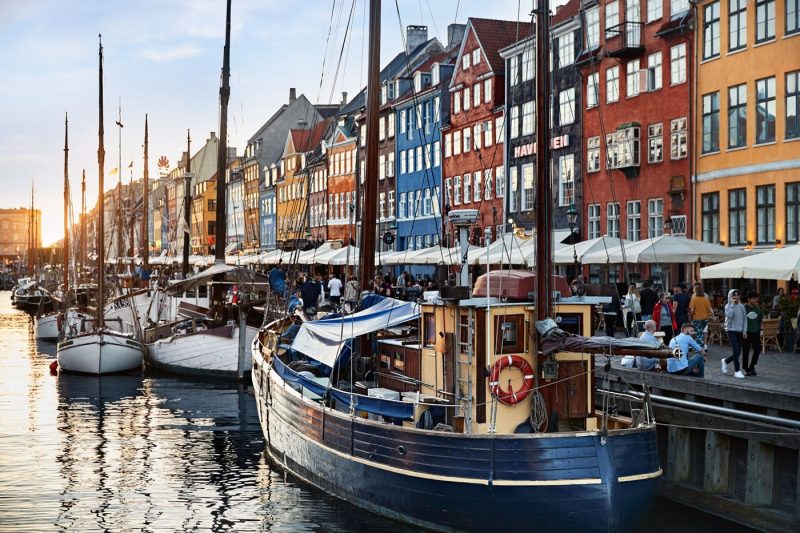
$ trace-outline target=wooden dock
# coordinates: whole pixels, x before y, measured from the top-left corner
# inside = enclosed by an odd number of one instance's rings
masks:
[[[603,369],[605,357],[597,357],[596,386],[616,391],[641,390],[642,383],[647,383],[654,398],[655,415],[659,425],[659,445],[664,473],[660,495],[692,507],[765,531],[800,531],[800,354],[770,352],[761,355],[757,368],[759,376],[736,380],[731,373],[722,376],[720,359],[730,353],[730,347],[711,346],[706,363],[705,378],[674,376],[664,372],[646,372],[622,367],[617,358],[608,374]],[[616,407],[621,414],[629,411],[628,401],[618,397]]]

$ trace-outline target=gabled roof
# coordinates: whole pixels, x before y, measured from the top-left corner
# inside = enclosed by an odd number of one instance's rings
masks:
[[[500,49],[523,39],[531,34],[533,26],[530,22],[497,20],[493,19],[471,18],[468,21],[468,26],[462,48],[471,27],[474,32],[486,58],[491,68],[495,74],[502,74],[505,69],[504,61],[499,54]],[[461,56],[462,50],[458,55]]]
[[[309,129],[291,129],[290,134],[295,152],[311,152],[322,140],[327,132],[328,128],[332,121],[330,117],[319,122]]]

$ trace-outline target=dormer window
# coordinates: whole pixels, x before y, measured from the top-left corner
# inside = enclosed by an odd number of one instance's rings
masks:
[[[431,81],[432,85],[438,85],[440,81],[440,67],[439,63],[434,63],[431,68]]]
[[[397,96],[396,89],[396,85],[394,81],[388,83],[385,87],[389,88],[388,89],[388,100],[394,100]]]
[[[422,90],[422,73],[418,71],[414,75],[414,88],[416,92],[418,92]]]
[[[384,83],[381,87],[381,105],[382,105],[386,104],[388,95],[388,89],[387,84]]]

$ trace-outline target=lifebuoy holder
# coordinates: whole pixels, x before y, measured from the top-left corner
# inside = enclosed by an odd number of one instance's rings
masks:
[[[534,374],[533,369],[528,361],[519,355],[502,355],[491,368],[489,379],[489,383],[491,394],[501,402],[507,405],[514,405],[524,400],[528,395],[532,389],[534,384]],[[499,383],[499,377],[502,370],[509,367],[514,367],[518,369],[522,372],[524,381],[522,386],[519,391],[514,391],[510,384],[507,392],[503,390]]]

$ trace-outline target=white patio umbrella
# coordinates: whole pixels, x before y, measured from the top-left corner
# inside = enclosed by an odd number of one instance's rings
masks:
[[[573,264],[575,255],[580,263],[584,256],[589,253],[598,252],[605,254],[607,250],[618,249],[620,245],[620,239],[607,236],[602,236],[597,238],[587,240],[575,244],[573,254],[573,246],[568,244],[563,247],[556,250],[553,255],[554,262],[557,264]],[[623,240],[626,246],[633,244],[633,241]]]
[[[535,265],[536,247],[536,240],[535,235],[529,236],[520,236],[509,233],[489,245],[488,260],[489,264],[500,264],[515,265],[531,267]],[[487,252],[486,247],[478,247],[470,250],[468,258],[469,264],[474,265],[479,264],[484,266],[487,262]],[[554,239],[552,240],[554,252],[567,246]]]
[[[299,264],[311,265],[312,264],[327,264],[327,262],[323,260],[327,253],[332,252],[331,244],[326,242],[321,245],[317,248],[313,248],[309,250],[303,251],[298,254],[296,262]]]
[[[353,265],[358,263],[360,251],[358,247],[349,245],[339,249],[333,256],[328,259],[328,264],[335,266]]]
[[[706,267],[700,269],[701,279],[728,278],[742,278],[788,280],[792,279],[800,280],[800,245],[792,245],[760,253],[751,253],[747,256]]]
[[[721,262],[740,257],[749,253],[742,250],[671,235],[664,235],[657,237],[640,240],[625,246],[625,260],[630,263],[681,263],[708,262]],[[623,263],[623,255],[621,247],[617,246],[606,254],[603,250],[585,254],[582,263],[588,264]]]

